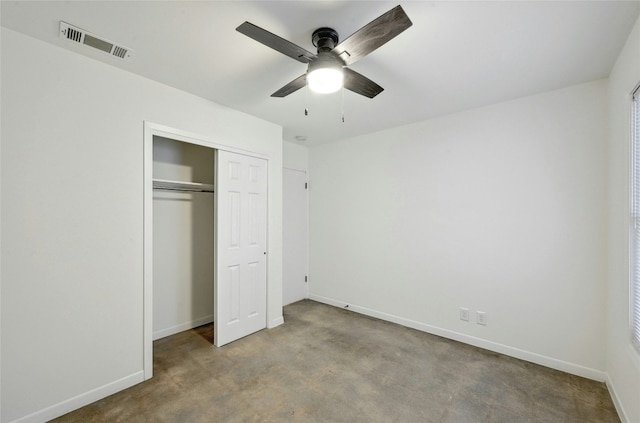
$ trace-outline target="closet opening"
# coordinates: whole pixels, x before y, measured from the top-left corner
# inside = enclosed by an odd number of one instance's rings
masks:
[[[213,324],[215,312],[214,289],[215,270],[214,266],[215,176],[215,149],[207,147],[158,136],[153,136],[153,305],[153,341],[187,330],[203,326],[198,332],[213,344]]]
[[[153,377],[153,341],[171,335],[198,327],[198,333],[218,348],[267,327],[267,286],[268,158],[259,154],[191,135],[183,131],[145,122],[144,143],[144,201],[143,334],[143,364],[145,381]]]

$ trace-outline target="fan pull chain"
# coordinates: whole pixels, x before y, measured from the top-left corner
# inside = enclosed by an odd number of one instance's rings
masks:
[[[308,100],[309,90],[308,86],[309,85],[305,86],[304,105],[305,105],[304,110],[305,117],[306,115],[307,117],[309,113],[308,106]]]
[[[342,87],[341,94],[341,119],[343,124],[345,122],[344,111],[344,91],[345,91],[344,87]]]

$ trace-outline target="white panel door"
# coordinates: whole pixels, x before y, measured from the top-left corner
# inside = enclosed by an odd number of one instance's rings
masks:
[[[306,172],[284,168],[283,173],[283,305],[289,304],[307,298],[307,284],[306,279],[308,264],[307,250],[308,246],[308,209],[306,183]]]
[[[215,252],[216,262],[214,343],[218,347],[260,330],[266,327],[266,251],[267,193],[267,160],[218,150],[216,166],[216,241]]]

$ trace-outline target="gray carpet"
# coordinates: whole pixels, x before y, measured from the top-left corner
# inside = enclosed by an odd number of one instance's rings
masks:
[[[410,422],[504,422],[513,423],[536,422],[619,422],[605,384],[564,373],[509,357],[311,301],[303,301],[284,307],[285,324],[275,329],[262,331],[221,348],[212,347],[212,326],[208,325],[159,340],[154,343],[154,378],[59,418],[56,422]]]

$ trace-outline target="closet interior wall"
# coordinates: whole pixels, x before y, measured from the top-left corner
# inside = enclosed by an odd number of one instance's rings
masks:
[[[214,311],[214,194],[210,192],[192,192],[154,188],[153,195],[153,340],[158,339],[213,321]],[[153,181],[160,180],[214,184],[215,170],[214,149],[160,137],[154,137],[153,144]]]

